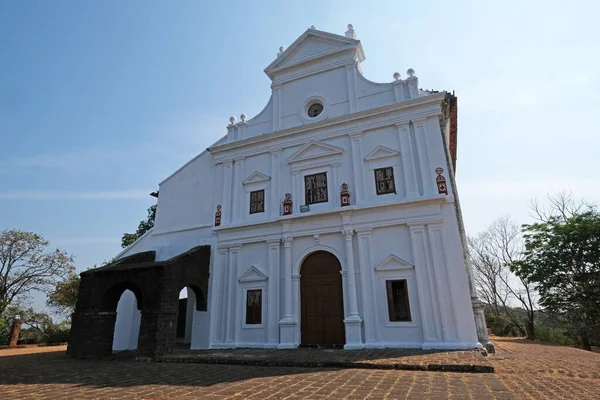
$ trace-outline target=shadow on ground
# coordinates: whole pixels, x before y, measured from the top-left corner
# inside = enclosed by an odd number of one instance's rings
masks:
[[[14,355],[0,357],[0,385],[13,385],[18,384],[29,385],[64,384],[95,387],[130,387],[148,385],[170,385],[207,386],[256,378],[308,373],[329,369],[251,367],[234,366],[228,365],[172,364],[149,362],[136,362],[127,357],[118,357],[113,360],[77,360],[67,356],[64,351],[31,354]]]

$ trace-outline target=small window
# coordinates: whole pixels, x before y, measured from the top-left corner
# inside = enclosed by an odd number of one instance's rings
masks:
[[[246,307],[246,325],[253,325],[262,323],[262,289],[258,289],[254,290],[247,290]]]
[[[311,175],[307,175],[304,177],[305,183],[305,204],[314,204],[326,202],[328,201],[327,184],[327,176],[326,172]]]
[[[314,118],[321,114],[324,108],[322,104],[317,102],[317,103],[312,104],[308,109],[307,113],[309,117]]]
[[[389,318],[390,322],[410,322],[411,320],[410,310],[407,286],[407,280],[391,280],[386,282],[386,287],[388,306]]]
[[[376,189],[377,195],[392,193],[396,194],[396,190],[394,181],[393,168],[388,166],[387,168],[375,169],[375,177]]]
[[[250,214],[264,212],[264,190],[260,190],[256,191],[252,191],[250,194]]]

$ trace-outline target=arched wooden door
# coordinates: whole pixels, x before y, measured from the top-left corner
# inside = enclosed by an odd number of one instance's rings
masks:
[[[302,265],[300,290],[301,302],[301,345],[345,345],[345,338],[343,300],[341,269],[338,259],[330,253],[323,251],[319,251],[308,256]]]

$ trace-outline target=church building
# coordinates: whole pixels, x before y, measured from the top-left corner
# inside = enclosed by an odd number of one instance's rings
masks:
[[[193,349],[254,347],[287,349],[302,346],[330,346],[348,349],[376,348],[471,349],[489,345],[482,306],[474,289],[455,177],[457,144],[457,99],[452,93],[421,90],[414,69],[407,69],[405,78],[396,72],[390,82],[373,82],[364,77],[361,66],[366,56],[351,24],[343,36],[309,28],[287,48],[281,47],[275,59],[264,70],[271,82],[272,95],[262,111],[253,117],[230,117],[226,135],[159,183],[155,226],[122,252],[111,265],[84,272],[68,351],[77,357],[108,354],[113,350],[133,350],[147,356],[168,352],[179,338]],[[188,300],[178,298],[185,287]]]

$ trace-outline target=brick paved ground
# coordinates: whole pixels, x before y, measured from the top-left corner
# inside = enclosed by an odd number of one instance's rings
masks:
[[[444,399],[448,398],[493,399],[551,398],[600,399],[600,355],[572,348],[551,346],[523,341],[494,338],[498,348],[498,355],[488,357],[496,370],[495,374],[353,369],[323,369],[195,364],[142,363],[125,360],[107,361],[78,361],[65,357],[63,348],[0,350],[0,399],[43,398],[47,399],[96,398],[161,399],[187,398],[224,399],[245,398],[296,399],[300,398],[327,399],[347,398],[352,399],[376,398],[401,399]]]

